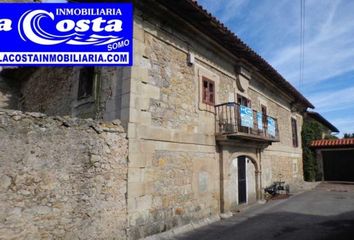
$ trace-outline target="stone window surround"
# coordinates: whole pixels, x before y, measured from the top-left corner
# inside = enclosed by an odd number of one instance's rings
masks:
[[[262,97],[258,96],[259,111],[262,111],[262,106],[266,107],[267,109],[267,115],[269,114],[269,110],[268,101],[266,100]]]
[[[252,108],[252,101],[247,95],[238,93],[236,95],[237,99],[236,97],[237,104],[238,103],[241,105],[243,105],[247,107]],[[243,104],[242,101],[246,101],[246,104]],[[239,103],[239,99],[243,99],[241,101],[241,103]]]
[[[209,105],[214,106],[215,104],[215,82],[205,77],[203,77],[202,82],[202,102]],[[204,86],[207,85],[207,87]],[[213,90],[210,90],[211,89]]]
[[[291,116],[290,121],[290,128],[292,132],[292,145],[294,148],[298,148],[299,146],[299,136],[298,132],[299,130],[297,117],[295,116]],[[294,131],[295,129],[295,133]],[[296,125],[293,125],[294,124]]]
[[[218,95],[220,83],[220,77],[216,74],[202,66],[196,64],[197,73],[198,81],[198,89],[199,93],[198,100],[198,106],[199,110],[208,112],[215,113],[215,109],[214,106],[208,105],[210,104],[203,103],[203,78],[206,78],[214,82],[214,103],[216,104],[220,104],[219,98]]]

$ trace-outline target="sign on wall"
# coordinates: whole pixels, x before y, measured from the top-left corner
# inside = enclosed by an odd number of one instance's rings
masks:
[[[269,117],[267,118],[268,124],[268,132],[270,135],[275,137],[276,135],[276,127],[275,120],[273,118]]]
[[[240,107],[241,125],[242,126],[246,127],[253,128],[253,110],[250,108],[241,105]]]
[[[130,66],[132,65],[133,8],[131,3],[118,3],[110,4],[96,3],[82,4],[64,3],[60,4],[48,3],[28,3],[24,4],[8,3],[0,3],[0,37],[1,41],[0,50],[0,65],[107,65]]]

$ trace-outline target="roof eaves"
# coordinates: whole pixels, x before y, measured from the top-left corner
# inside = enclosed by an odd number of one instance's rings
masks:
[[[307,111],[308,115],[317,121],[321,123],[325,126],[329,128],[332,132],[336,132],[337,133],[339,132],[338,128],[337,128],[326,119],[320,114],[316,112],[311,111]]]

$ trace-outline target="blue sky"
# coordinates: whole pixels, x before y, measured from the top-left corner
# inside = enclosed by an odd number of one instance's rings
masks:
[[[200,4],[225,24],[231,30],[263,57],[314,104],[318,112],[340,129],[341,135],[345,132],[354,132],[354,1],[342,0],[314,0],[306,1],[305,40],[305,58],[304,79],[302,84],[300,84],[299,66],[300,52],[300,0],[198,0]]]

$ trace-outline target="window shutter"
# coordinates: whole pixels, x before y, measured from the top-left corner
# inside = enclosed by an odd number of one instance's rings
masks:
[[[202,102],[209,105],[214,105],[215,103],[215,94],[214,89],[215,91],[215,86],[214,82],[206,78],[203,78],[202,87]]]
[[[291,119],[292,131],[292,135],[293,145],[294,147],[298,147],[298,141],[297,128],[297,124],[296,119],[292,118]]]
[[[213,82],[209,81],[209,102],[212,104],[214,104],[214,86]]]

